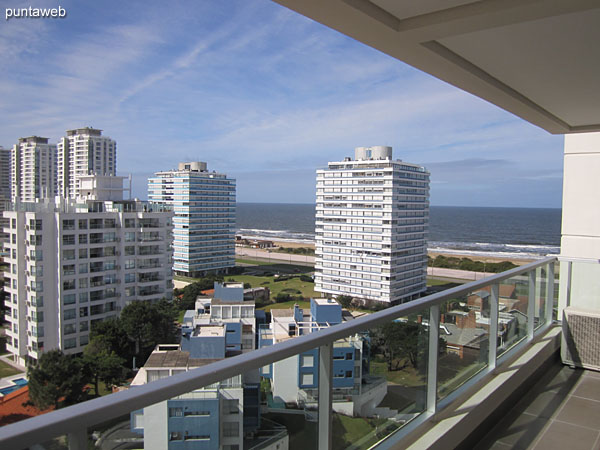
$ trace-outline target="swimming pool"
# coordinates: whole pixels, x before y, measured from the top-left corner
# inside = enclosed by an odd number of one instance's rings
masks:
[[[28,382],[26,379],[22,378],[18,378],[10,381],[15,384],[11,385],[13,386],[9,386],[2,388],[0,388],[0,394],[3,396],[11,393],[19,389],[24,386],[26,386]]]

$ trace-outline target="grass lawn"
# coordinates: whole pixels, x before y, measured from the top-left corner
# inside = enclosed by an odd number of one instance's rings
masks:
[[[2,378],[10,376],[15,375],[21,372],[17,369],[11,366],[3,361],[0,361],[0,378]]]
[[[227,281],[232,279],[238,282],[248,283],[253,287],[266,287],[270,289],[272,299],[278,294],[282,292],[292,295],[301,295],[306,298],[321,296],[314,291],[314,282],[302,281],[297,277],[287,280],[279,282],[275,282],[275,278],[271,276],[237,275],[230,276],[226,276]]]
[[[271,262],[267,260],[254,260],[250,259],[236,258],[235,261],[236,263],[252,265],[271,265]]]
[[[374,359],[372,359],[370,363],[370,374],[384,377],[391,383],[407,386],[419,386],[423,384],[422,376],[413,368],[409,365],[400,370],[394,371],[388,371],[387,362]]]

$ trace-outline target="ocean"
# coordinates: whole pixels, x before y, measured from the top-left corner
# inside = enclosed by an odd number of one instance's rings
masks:
[[[459,207],[430,206],[429,250],[450,253],[517,258],[530,258],[559,253],[561,222],[561,209],[525,208]],[[310,243],[314,242],[314,204],[305,204],[237,203],[237,233],[246,236]]]

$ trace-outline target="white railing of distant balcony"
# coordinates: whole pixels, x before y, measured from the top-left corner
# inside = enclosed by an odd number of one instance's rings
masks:
[[[89,436],[93,426],[155,404],[297,355],[318,348],[318,357],[315,362],[318,366],[318,424],[315,448],[332,449],[333,393],[333,342],[401,319],[405,321],[416,315],[416,323],[426,323],[424,335],[428,335],[424,358],[426,365],[422,390],[425,395],[420,410],[399,414],[395,422],[387,422],[370,433],[372,442],[365,438],[361,448],[388,448],[417,426],[430,418],[467,389],[504,362],[552,325],[554,301],[555,257],[550,257],[477,281],[453,288],[280,343],[219,361],[190,371],[38,416],[0,428],[0,449],[20,449],[68,434],[69,448],[74,449],[87,449]],[[488,336],[498,336],[500,307],[513,309],[518,339],[503,340],[489,339],[485,349],[480,345],[477,363],[474,367],[462,367],[458,378],[450,380],[449,386],[438,383],[438,364],[442,358],[440,354],[440,330],[441,314],[451,302],[460,304],[469,294],[480,292],[489,287],[489,302],[481,301],[481,310],[489,307],[489,325]],[[509,280],[517,294],[509,301],[500,302],[501,286]],[[524,311],[517,310],[519,303]]]

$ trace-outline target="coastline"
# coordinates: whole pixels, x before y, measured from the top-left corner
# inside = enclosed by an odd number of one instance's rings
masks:
[[[517,256],[512,253],[505,255],[507,256],[497,255],[482,255],[474,254],[470,251],[463,251],[457,250],[447,251],[437,250],[429,250],[428,255],[433,258],[434,258],[440,255],[447,257],[468,258],[474,261],[487,262],[493,263],[507,261],[517,265],[523,265],[539,259],[543,258],[543,255],[538,256],[527,254],[523,254],[523,256]],[[276,247],[298,248],[302,248],[302,247],[314,249],[316,244],[303,241],[286,240],[278,239],[271,239]]]

